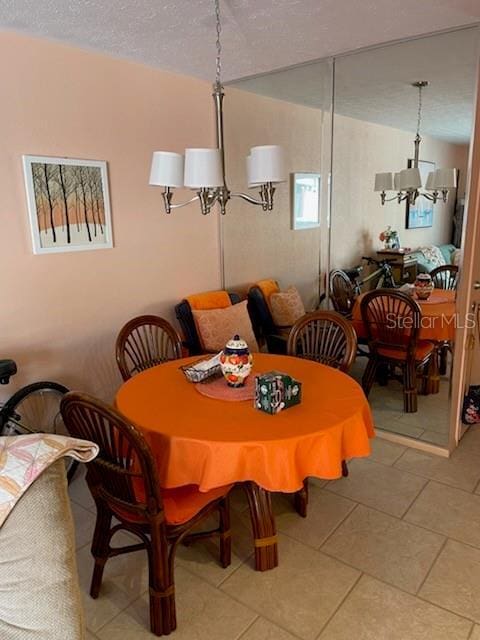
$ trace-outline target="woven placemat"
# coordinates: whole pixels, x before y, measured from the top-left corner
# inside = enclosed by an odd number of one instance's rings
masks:
[[[229,386],[224,378],[218,378],[209,383],[197,384],[195,386],[196,390],[203,395],[210,398],[227,401],[240,401],[253,400],[255,393],[255,387],[254,376],[250,375],[247,380],[244,386],[235,388]]]

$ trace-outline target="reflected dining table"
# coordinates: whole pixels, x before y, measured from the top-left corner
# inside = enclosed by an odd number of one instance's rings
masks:
[[[152,450],[158,467],[160,483],[164,489],[196,484],[201,492],[236,483],[243,483],[248,498],[254,541],[256,570],[273,569],[278,563],[277,539],[270,492],[293,493],[303,489],[305,479],[311,476],[326,479],[336,479],[342,476],[342,460],[370,455],[369,438],[374,436],[373,421],[369,405],[361,388],[355,380],[339,371],[312,361],[293,357],[254,353],[253,375],[273,370],[284,372],[302,383],[302,402],[273,416],[255,409],[253,400],[235,401],[206,397],[184,375],[181,366],[196,361],[198,357],[170,361],[140,373],[123,384],[116,395],[116,408],[141,430]]]
[[[438,348],[444,343],[454,343],[456,324],[456,291],[452,290],[434,289],[427,300],[418,300],[414,295],[414,298],[421,308],[422,314],[419,336],[419,340],[428,340],[434,343],[437,357],[433,358],[429,371],[429,376],[427,388],[428,393],[434,394],[439,392],[440,375],[438,365]],[[352,324],[359,338],[367,338],[367,331],[362,319],[360,304],[365,292],[356,298],[352,313]]]

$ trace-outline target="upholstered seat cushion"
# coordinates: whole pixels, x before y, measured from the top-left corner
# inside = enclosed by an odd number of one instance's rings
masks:
[[[167,489],[161,489],[162,498],[166,522],[171,525],[176,525],[181,524],[190,520],[206,506],[211,502],[227,495],[233,485],[226,486],[213,489],[207,492],[199,492],[197,485],[187,485],[182,487]],[[119,509],[110,505],[116,514],[121,517],[132,522],[141,523],[142,519],[133,515],[125,510]],[[141,500],[140,495],[137,499]]]
[[[83,611],[76,569],[74,528],[69,501],[63,460],[59,460],[49,467],[30,487],[17,503],[0,530],[0,640],[84,640],[85,634]]]
[[[424,340],[417,341],[415,356],[415,360],[418,362],[422,362],[433,350],[434,346],[432,342]],[[378,354],[383,357],[397,360],[406,361],[407,353],[408,352],[394,349],[383,348],[378,349]]]

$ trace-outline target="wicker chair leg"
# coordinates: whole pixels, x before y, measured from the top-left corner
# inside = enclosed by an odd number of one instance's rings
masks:
[[[375,356],[371,356],[368,361],[362,379],[362,387],[367,398],[368,397],[375,379],[378,365],[378,362]]]
[[[447,372],[448,360],[448,355],[449,349],[447,344],[442,344],[439,350],[439,374],[444,376]]]
[[[95,562],[90,589],[90,596],[95,599],[98,597],[103,576],[104,568],[109,556],[110,548],[110,531],[112,515],[110,511],[101,503],[97,501],[97,515],[91,550]]]
[[[220,523],[219,521],[220,539],[220,562],[222,567],[225,568],[231,564],[231,533],[230,522],[229,499],[227,495],[219,504],[219,515]]]
[[[348,463],[344,460],[342,460],[342,477],[347,477],[349,476],[349,472],[347,464]]]
[[[165,523],[161,522],[152,525],[151,544],[149,551],[149,583],[150,605],[150,628],[152,633],[158,636],[167,635],[176,629],[176,615],[173,571],[174,553],[168,554],[165,532],[163,530]]]
[[[403,391],[404,399],[404,412],[409,413],[416,413],[418,408],[417,403],[416,367],[414,361],[405,363],[404,372],[404,387]]]
[[[304,479],[303,488],[297,491],[294,495],[294,501],[295,509],[300,516],[304,518],[307,516],[308,494],[309,487],[308,486],[308,479]]]

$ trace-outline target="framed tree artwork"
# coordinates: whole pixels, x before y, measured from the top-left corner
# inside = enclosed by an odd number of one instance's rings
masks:
[[[24,174],[33,248],[34,254],[40,254],[113,248],[107,169],[107,163],[102,161],[36,156],[23,156]]]
[[[432,201],[424,197],[418,197],[413,205],[406,201],[406,229],[424,228],[433,226],[433,221],[434,205]],[[427,161],[419,161],[418,166],[421,176],[422,184],[425,185],[429,172],[435,171],[435,163]],[[414,159],[408,159],[408,168],[414,167]]]

